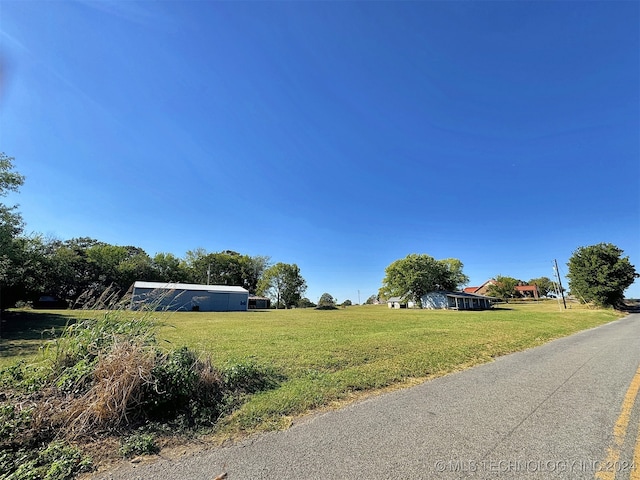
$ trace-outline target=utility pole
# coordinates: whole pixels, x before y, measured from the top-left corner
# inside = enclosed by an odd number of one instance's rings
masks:
[[[567,308],[562,285],[560,276],[558,268],[557,260],[554,259],[554,271],[555,271],[559,287],[560,292],[562,297],[563,304],[565,309]]]
[[[211,267],[210,263],[208,266],[207,275],[207,285],[211,284],[210,283]]]
[[[562,307],[560,303],[560,289],[556,280],[556,276],[554,274],[553,280],[552,280],[555,297],[559,307],[562,311]],[[555,269],[554,272],[555,274]]]

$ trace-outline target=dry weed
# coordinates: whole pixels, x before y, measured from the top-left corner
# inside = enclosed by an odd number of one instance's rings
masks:
[[[151,372],[154,366],[154,356],[152,350],[141,345],[127,341],[114,342],[110,352],[98,360],[94,374],[94,383],[91,389],[83,396],[72,400],[65,410],[65,425],[67,433],[70,437],[74,437],[98,430],[113,430],[130,421],[127,415],[140,403],[144,385],[152,382]]]

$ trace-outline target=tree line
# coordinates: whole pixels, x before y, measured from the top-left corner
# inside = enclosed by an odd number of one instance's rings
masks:
[[[62,304],[79,307],[94,300],[108,290],[118,297],[126,293],[133,283],[138,280],[168,283],[186,283],[242,286],[251,293],[273,297],[274,305],[287,308],[297,304],[306,288],[306,284],[297,265],[280,263],[272,265],[269,257],[244,255],[234,251],[209,252],[202,248],[188,251],[183,259],[171,253],[157,253],[152,257],[139,247],[113,245],[90,238],[76,238],[68,240],[47,239],[36,235],[27,237],[19,236],[13,239],[12,255],[8,256],[1,286],[3,306],[12,306],[19,302],[36,302],[44,295],[59,299]]]
[[[570,293],[582,303],[590,303],[604,307],[621,305],[624,300],[624,291],[640,276],[631,263],[628,256],[623,256],[624,251],[611,243],[601,243],[595,245],[579,247],[574,251],[567,264]],[[469,282],[468,278],[463,272],[463,265],[460,260],[451,258],[439,260],[425,254],[411,254],[406,257],[392,262],[386,269],[384,278],[377,299],[387,299],[391,297],[399,297],[406,301],[410,300],[420,307],[424,295],[432,291],[456,291]],[[559,288],[547,277],[535,278],[525,282],[512,277],[497,275],[488,287],[487,295],[507,300],[519,296],[516,286],[529,285],[536,285],[540,296],[545,296]],[[365,303],[374,303],[377,297],[371,296]]]
[[[312,302],[305,298],[306,283],[297,264],[271,263],[269,257],[244,255],[234,251],[209,252],[202,248],[188,251],[183,259],[169,253],[157,253],[152,257],[139,247],[111,245],[89,237],[75,238],[69,240],[47,239],[40,235],[24,235],[24,223],[16,207],[0,203],[0,309],[14,306],[18,302],[34,302],[44,295],[54,297],[69,306],[81,306],[93,300],[108,289],[117,294],[124,294],[136,280],[166,282],[243,286],[251,293],[271,297],[275,307],[312,306]],[[578,248],[568,262],[569,290],[582,302],[590,302],[602,306],[618,305],[624,300],[624,292],[639,275],[621,249],[609,242]],[[460,260],[453,258],[437,260],[427,254],[412,254],[395,261],[387,267],[377,298],[401,297],[420,305],[422,296],[433,290],[457,290],[469,282]],[[515,295],[517,285],[527,284],[536,285],[543,296],[554,289],[552,280],[543,277],[524,282],[511,277],[497,276],[488,294],[506,299]],[[25,178],[13,169],[13,159],[0,151],[0,198],[18,190]],[[334,299],[325,298],[322,306],[335,305]],[[372,295],[365,303],[371,303],[376,299]]]
[[[50,296],[69,306],[81,306],[94,300],[109,289],[116,296],[124,294],[136,280],[147,281],[242,286],[251,293],[271,297],[275,306],[287,308],[297,305],[307,288],[298,265],[281,263],[272,264],[268,256],[250,256],[233,251],[209,252],[203,247],[188,251],[182,259],[166,251],[151,256],[140,247],[112,245],[89,237],[75,238],[69,240],[49,239],[39,235],[24,235],[24,223],[15,206],[0,204],[0,308],[12,307],[20,302],[36,302],[43,296]],[[0,152],[0,196],[5,196],[12,191],[17,191],[24,181],[24,177],[13,170],[13,159]]]
[[[509,299],[524,296],[515,288],[519,286],[536,286],[538,291],[538,296],[545,297],[551,294],[555,295],[565,289],[552,280],[545,276],[531,279],[528,281],[524,281],[508,276],[497,275],[493,280],[493,283],[488,286],[487,295],[500,298],[507,300]]]
[[[569,281],[569,293],[581,303],[590,303],[602,307],[622,306],[625,297],[623,292],[640,276],[622,249],[613,244],[604,242],[599,244],[578,247],[574,252],[567,263],[568,269],[567,277]],[[551,293],[564,292],[564,288],[547,277],[534,278],[526,282],[511,277],[498,275],[488,289],[488,295],[507,300],[519,296],[515,287],[525,285],[537,285],[540,296],[546,296]]]

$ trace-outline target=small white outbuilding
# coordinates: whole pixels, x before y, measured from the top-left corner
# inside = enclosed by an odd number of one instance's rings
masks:
[[[390,297],[387,301],[388,308],[396,309],[403,308],[414,308],[414,302],[410,300],[406,300],[401,297]]]
[[[238,286],[168,283],[136,281],[132,288],[131,308],[136,310],[143,309],[178,311],[247,311],[249,291]]]

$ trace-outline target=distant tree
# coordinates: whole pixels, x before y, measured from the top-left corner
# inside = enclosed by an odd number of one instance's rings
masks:
[[[270,264],[270,257],[266,256],[253,256],[243,255],[241,262],[241,267],[243,283],[242,286],[253,293],[257,292],[260,279]]]
[[[101,243],[88,248],[85,251],[86,257],[94,273],[92,280],[92,287],[96,293],[101,293],[107,288],[113,285],[119,290],[128,287],[121,284],[118,273],[118,266],[129,257],[129,250],[125,247]]]
[[[187,251],[184,258],[183,263],[187,277],[187,282],[197,284],[206,284],[207,280],[207,275],[208,265],[205,257],[210,254],[206,249],[199,247],[195,249]]]
[[[365,304],[375,304],[378,299],[377,295],[371,295],[365,302]]]
[[[48,240],[41,242],[41,248],[44,253],[43,267],[38,276],[40,283],[38,289],[41,293],[53,295],[73,305],[78,306],[95,300],[108,290],[113,294],[113,299],[126,292],[135,280],[154,280],[151,258],[140,247],[112,245],[89,238],[83,237],[65,241],[55,240]],[[32,239],[32,246],[36,245]]]
[[[600,306],[615,306],[622,303],[624,299],[624,292],[634,281],[639,276],[634,267],[630,262],[628,257],[622,257],[623,250],[610,243],[602,243],[591,246],[579,247],[570,258],[568,264],[569,269],[568,274],[570,292],[582,302],[592,302]]]
[[[328,293],[324,292],[321,296],[318,302],[318,307],[316,308],[323,309],[332,309],[336,307],[336,302],[332,295]]]
[[[316,307],[316,303],[311,302],[306,296],[298,301],[297,307],[300,308],[312,308]]]
[[[498,275],[494,278],[495,282],[488,287],[487,294],[493,297],[501,298],[508,302],[508,299],[516,296],[516,291],[515,287],[519,285],[520,281],[512,277]]]
[[[167,283],[182,282],[187,282],[187,272],[183,261],[171,253],[157,253],[151,260],[152,281],[167,282]]]
[[[227,251],[216,253],[209,253],[203,248],[187,251],[185,263],[186,263],[190,282],[200,284],[232,285],[239,286],[243,286],[242,269],[240,262],[241,254],[231,251]]]
[[[350,299],[346,299],[348,300],[343,301],[341,305],[341,306],[345,307],[347,306],[351,306],[353,305],[351,300]]]
[[[99,289],[99,281],[100,273],[98,267],[89,257],[87,253],[88,249],[106,244],[90,238],[84,237],[64,241],[53,240],[48,243],[47,261],[49,266],[47,278],[48,284],[47,293],[52,294],[64,300],[73,305],[80,296]]]
[[[546,296],[550,293],[554,293],[555,289],[554,283],[547,277],[541,277],[537,278],[530,279],[527,283],[529,285],[536,285],[540,296]]]
[[[291,308],[297,304],[306,290],[306,282],[301,276],[299,267],[295,264],[278,263],[265,270],[259,282],[257,293],[260,295],[265,295],[274,300],[277,308],[282,305],[286,308]]]
[[[145,251],[138,247],[113,245],[99,242],[84,249],[83,255],[87,263],[90,277],[87,279],[92,293],[87,292],[90,298],[99,296],[108,289],[115,293],[124,294],[136,280],[152,280],[154,275],[151,259]]]
[[[230,250],[214,253],[208,253],[203,247],[187,252],[184,263],[189,281],[193,283],[242,286],[252,293],[257,292],[260,278],[269,264],[269,257],[261,256],[252,257]]]
[[[11,281],[4,285],[2,292],[2,301],[5,306],[13,306],[18,301],[36,301],[44,292],[44,281],[46,277],[46,269],[48,265],[46,259],[46,249],[41,237],[37,235],[27,236],[21,235],[13,239],[11,247],[11,267],[9,271]]]
[[[153,266],[152,261],[148,254],[142,249],[138,247],[127,246],[123,247],[126,251],[126,255],[118,264],[116,268],[113,284],[121,293],[125,293],[133,284],[137,280],[147,281],[152,281],[154,276]]]
[[[421,299],[426,293],[436,290],[454,290],[464,283],[468,282],[468,278],[462,272],[463,263],[456,259],[437,260],[427,254],[411,254],[403,259],[397,260],[392,263],[386,268],[382,286],[379,293],[381,297],[386,298],[397,296],[401,297],[405,300],[412,300],[421,307]]]

